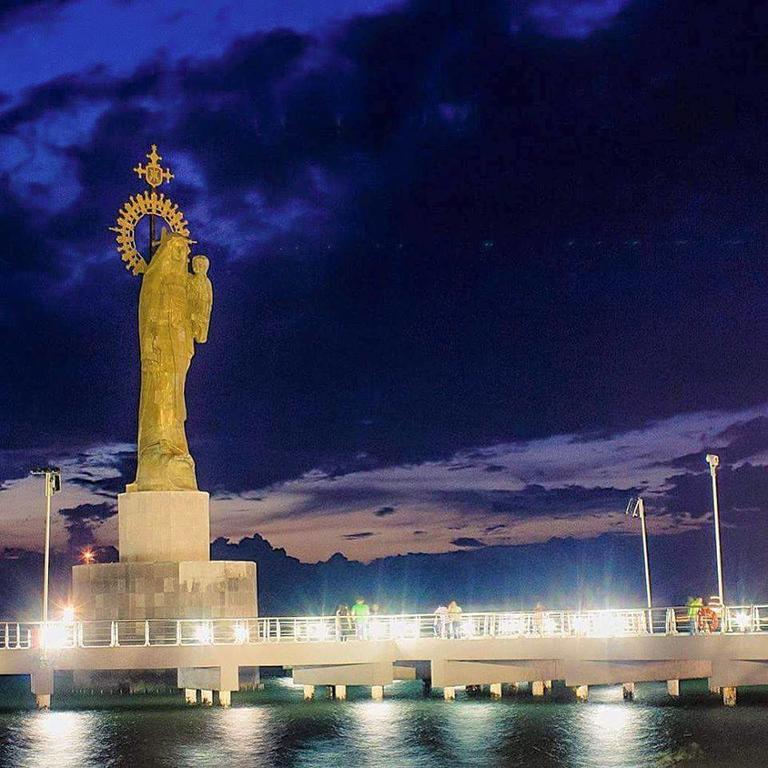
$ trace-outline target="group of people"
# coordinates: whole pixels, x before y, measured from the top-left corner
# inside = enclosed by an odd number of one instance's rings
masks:
[[[383,614],[380,605],[376,603],[369,605],[362,596],[358,596],[352,606],[343,603],[339,604],[335,612],[335,632],[337,639],[344,641],[351,637],[358,639],[369,639],[371,626],[376,616]],[[433,627],[435,636],[443,638],[458,638],[461,634],[461,623],[462,609],[456,600],[452,600],[446,605],[440,604],[434,612],[434,622]]]
[[[455,600],[451,600],[447,605],[439,605],[434,612],[434,630],[435,636],[443,638],[458,638],[461,634],[461,621],[462,609]]]
[[[707,633],[716,632],[721,627],[723,607],[718,595],[710,597],[706,602],[700,597],[689,596],[686,604],[691,634]]]
[[[358,639],[368,639],[371,617],[382,613],[379,604],[375,603],[368,605],[363,597],[359,595],[351,607],[346,604],[338,604],[335,614],[335,627],[337,639],[345,640],[353,635]]]

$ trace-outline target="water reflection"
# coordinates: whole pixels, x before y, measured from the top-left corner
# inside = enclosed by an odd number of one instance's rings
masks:
[[[261,768],[311,768],[328,765],[332,768],[405,768],[511,766],[531,768],[649,766],[685,764],[737,768],[765,765],[763,744],[768,741],[768,719],[763,706],[740,706],[733,710],[710,704],[669,704],[664,686],[645,686],[634,703],[621,701],[621,687],[594,689],[587,704],[553,700],[535,701],[526,696],[495,701],[462,697],[454,703],[420,697],[420,684],[403,684],[402,693],[381,702],[370,701],[370,689],[350,689],[350,700],[302,702],[301,692],[270,681],[266,691],[236,697],[232,710],[154,706],[141,697],[122,701],[123,708],[42,713],[18,711],[0,713],[0,768],[52,768],[126,766]]]

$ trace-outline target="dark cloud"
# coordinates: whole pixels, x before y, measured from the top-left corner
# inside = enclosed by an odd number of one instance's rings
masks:
[[[470,537],[459,537],[451,541],[451,545],[452,544],[458,547],[465,548],[477,548],[486,546],[485,543],[476,538]]]
[[[498,514],[528,515],[547,514],[555,514],[574,515],[588,512],[618,510],[623,509],[632,490],[606,487],[586,487],[575,485],[549,488],[536,484],[530,484],[519,490],[476,490],[469,488],[460,491],[440,492],[435,495],[444,501],[463,508],[470,513],[488,512]]]
[[[373,514],[378,517],[383,517],[391,515],[395,513],[396,508],[392,506],[384,506],[377,509]]]
[[[95,530],[106,520],[118,513],[115,506],[107,501],[100,504],[82,504],[72,508],[62,508],[57,511],[64,519],[68,537],[69,546],[72,551],[95,543]]]
[[[366,539],[376,535],[374,532],[357,532],[343,535],[342,538],[352,541],[357,540]]]
[[[759,172],[768,162],[761,109],[765,82],[758,36],[745,33],[748,2],[627,3],[615,20],[607,10],[590,39],[551,39],[526,14],[539,3],[418,1],[352,21],[321,38],[288,30],[243,38],[214,60],[151,61],[125,79],[97,70],[57,79],[26,94],[0,117],[3,136],[30,142],[24,130],[99,108],[91,134],[37,147],[53,193],[23,164],[0,177],[0,238],[4,244],[0,323],[8,338],[0,354],[3,445],[20,448],[62,442],[67,446],[135,439],[138,374],[135,313],[139,283],[125,274],[106,230],[122,201],[139,186],[131,170],[154,140],[178,174],[169,191],[191,218],[192,230],[211,255],[216,297],[209,344],[198,349],[188,378],[189,434],[201,487],[221,492],[251,490],[319,468],[334,476],[384,464],[417,462],[473,446],[567,432],[593,436],[693,409],[741,407],[763,401],[768,351],[756,341],[768,333],[766,272],[755,269],[766,249],[760,223],[768,213]],[[465,508],[520,515],[622,509],[629,489],[529,486],[518,492],[456,492]],[[362,492],[321,500],[318,517],[334,502],[369,510],[390,500]],[[761,443],[764,423],[722,437],[741,456]],[[113,495],[133,473],[126,457],[115,479],[79,477],[74,481]],[[577,37],[574,4],[558,3],[554,33]],[[682,479],[675,479],[669,503],[682,505]],[[66,179],[76,191],[70,203],[57,192]],[[695,45],[687,32],[696,17]]]
[[[719,500],[724,523],[728,523],[728,512],[751,512],[761,517],[768,511],[768,466],[754,466],[747,463],[738,467],[721,466],[718,472],[718,482]],[[712,513],[712,492],[709,472],[681,474],[668,478],[662,500],[669,512],[673,514],[689,514],[697,519]]]
[[[126,485],[135,479],[136,465],[136,455],[134,450],[128,451],[113,451],[104,456],[101,463],[94,465],[90,457],[81,454],[78,458],[85,466],[76,474],[66,478],[67,481],[91,490],[95,494],[112,498],[116,498],[117,494],[125,491]]]

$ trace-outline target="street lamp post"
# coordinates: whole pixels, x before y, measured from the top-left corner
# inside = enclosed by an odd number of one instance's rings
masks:
[[[710,468],[712,486],[716,552],[718,584],[718,593],[721,607],[724,605],[724,594],[721,545],[719,509],[717,478],[717,471],[720,461],[718,456],[714,454],[706,454],[706,460]]]
[[[649,617],[652,606],[651,584],[647,534],[644,501],[640,496],[631,498],[624,513],[633,517],[639,517],[641,524],[644,564],[647,607],[649,610]]]
[[[49,567],[50,559],[50,538],[51,516],[51,500],[53,495],[61,489],[60,469],[53,467],[32,470],[32,475],[44,475],[44,483],[46,503],[46,516],[45,539],[43,593],[42,616],[43,627],[47,626],[48,618]]]

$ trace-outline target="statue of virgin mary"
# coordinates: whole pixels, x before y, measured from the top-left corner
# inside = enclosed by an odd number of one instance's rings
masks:
[[[139,325],[141,376],[138,435],[138,463],[136,480],[126,488],[127,492],[155,490],[197,490],[195,465],[189,451],[185,430],[186,413],[185,396],[185,382],[196,342],[201,343],[206,341],[212,301],[212,290],[196,290],[195,279],[199,277],[190,272],[190,242],[187,237],[163,229],[159,245],[143,275],[139,303]]]

